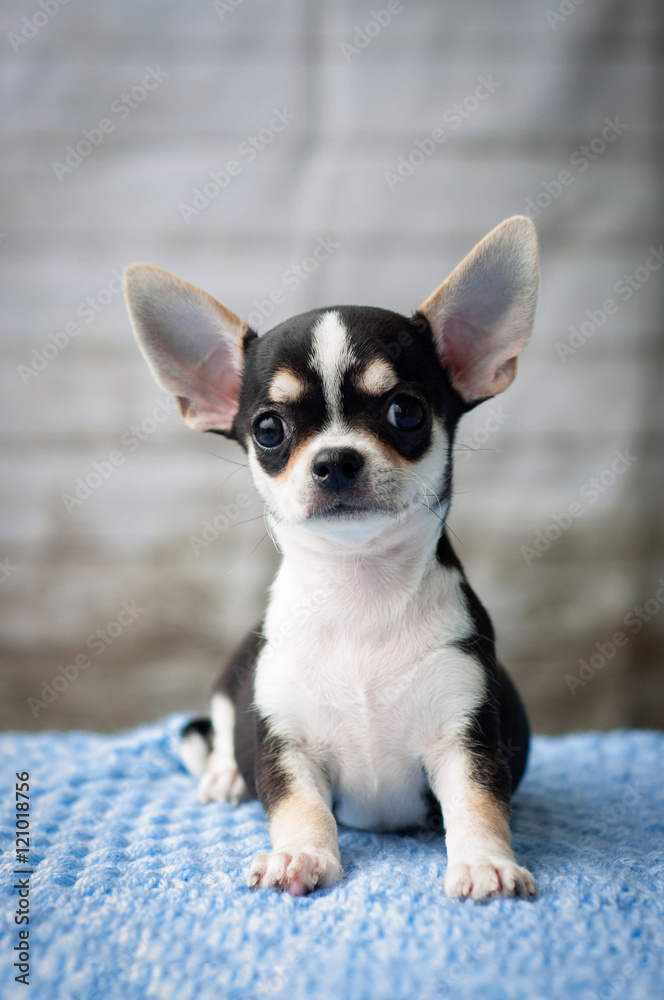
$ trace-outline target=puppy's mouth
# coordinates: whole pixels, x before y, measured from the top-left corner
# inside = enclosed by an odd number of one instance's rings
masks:
[[[376,504],[348,498],[337,497],[327,503],[316,507],[308,515],[308,520],[329,519],[339,520],[348,519],[358,519],[372,514],[383,513],[389,513],[386,509]]]

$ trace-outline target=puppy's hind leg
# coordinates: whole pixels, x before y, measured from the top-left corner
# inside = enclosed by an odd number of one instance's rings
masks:
[[[189,722],[181,732],[179,752],[182,762],[187,770],[193,775],[200,778],[205,772],[208,759],[213,749],[213,731],[212,722],[209,717],[200,717]]]
[[[203,802],[214,801],[238,803],[248,798],[249,794],[236,762],[234,749],[235,705],[225,694],[215,693],[212,699],[212,718],[195,720],[186,726],[182,734],[181,757],[188,770],[200,779],[198,789],[199,798]]]
[[[249,794],[244,780],[240,772],[235,758],[234,741],[235,719],[235,705],[225,694],[215,693],[212,698],[212,749],[207,759],[204,773],[201,777],[198,788],[199,797],[202,802],[215,801],[229,801],[235,805],[248,798]]]
[[[181,757],[188,770],[199,778],[199,796],[202,801],[229,801],[234,804],[256,797],[254,769],[255,765],[255,734],[254,713],[252,708],[254,671],[256,660],[263,643],[260,626],[250,632],[226,663],[212,693],[211,718],[194,720],[186,726],[182,734]]]

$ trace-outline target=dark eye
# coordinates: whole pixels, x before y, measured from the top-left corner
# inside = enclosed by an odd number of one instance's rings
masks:
[[[281,417],[275,414],[266,414],[257,418],[253,425],[253,435],[258,444],[265,448],[273,448],[278,446],[285,440],[287,429]]]
[[[387,412],[387,421],[397,429],[405,432],[418,430],[423,425],[426,415],[425,407],[422,402],[414,397],[402,394],[395,397]]]

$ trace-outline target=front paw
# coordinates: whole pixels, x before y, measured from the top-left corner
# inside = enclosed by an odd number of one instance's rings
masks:
[[[254,859],[248,877],[248,885],[252,888],[274,888],[297,896],[305,894],[317,888],[323,888],[334,884],[342,878],[343,872],[339,861],[333,854],[311,847],[297,847],[257,855]]]
[[[448,896],[454,898],[464,898],[469,896],[476,901],[483,901],[495,897],[509,897],[520,896],[524,898],[531,898],[536,895],[537,889],[535,880],[528,870],[517,865],[515,861],[482,859],[471,863],[456,862],[448,866],[445,878],[445,891]]]

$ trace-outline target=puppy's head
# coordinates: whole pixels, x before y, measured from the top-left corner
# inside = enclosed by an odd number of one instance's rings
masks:
[[[316,310],[292,318],[259,338],[242,320],[203,291],[157,268],[136,263],[125,271],[125,294],[138,343],[159,383],[177,396],[183,418],[194,428],[222,433],[239,441],[247,450],[254,481],[275,519],[337,538],[372,537],[391,521],[424,505],[444,516],[451,488],[451,447],[458,416],[478,403],[504,390],[515,377],[517,357],[530,339],[538,289],[537,242],[531,221],[515,216],[492,231],[410,318],[383,309],[347,306]]]

